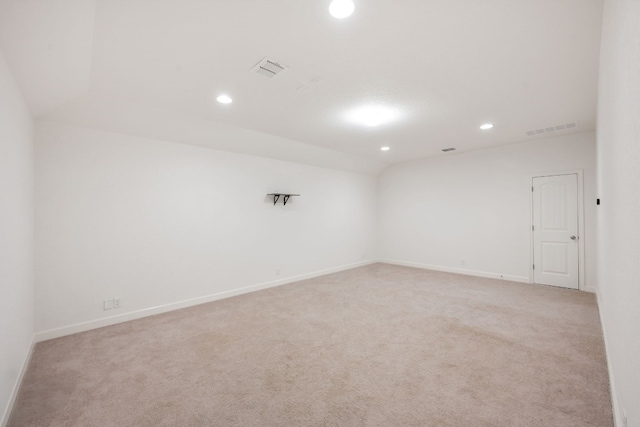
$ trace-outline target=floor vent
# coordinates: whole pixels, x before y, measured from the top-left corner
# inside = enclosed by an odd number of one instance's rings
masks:
[[[539,135],[553,133],[576,129],[578,126],[577,122],[572,122],[558,125],[539,128],[534,130],[527,131],[524,133],[528,136],[537,136]]]
[[[268,78],[272,78],[276,76],[283,71],[287,69],[287,67],[267,57],[265,57],[257,64],[253,67],[250,71],[260,75]]]

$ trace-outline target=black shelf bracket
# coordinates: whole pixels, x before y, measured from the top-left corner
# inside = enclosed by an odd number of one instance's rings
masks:
[[[300,194],[277,193],[269,193],[268,196],[273,196],[274,205],[276,205],[276,204],[280,198],[280,196],[283,196],[283,205],[286,205],[287,202],[291,196],[300,196]]]

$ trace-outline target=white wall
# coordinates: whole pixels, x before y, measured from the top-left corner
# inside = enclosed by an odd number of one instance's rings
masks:
[[[31,117],[1,53],[0,54],[0,349],[0,409],[2,416],[0,423],[8,417],[8,410],[33,341],[33,141],[33,126]]]
[[[199,298],[358,263],[375,258],[376,177],[185,145],[51,123],[38,123],[36,143],[36,330],[45,338],[98,325],[107,317],[151,308]],[[285,207],[280,199],[276,207],[266,194],[275,191],[301,193],[301,197],[292,198]],[[122,297],[122,309],[103,311],[103,299]],[[90,324],[66,328],[84,322]],[[282,275],[274,274],[279,267]]]
[[[607,0],[605,4],[601,56],[598,116],[598,191],[603,203],[598,210],[599,251],[598,256],[600,307],[612,380],[612,392],[618,427],[623,427],[622,416],[623,409],[627,414],[629,427],[640,427],[640,64],[640,0]]]
[[[540,173],[580,169],[584,171],[586,235],[582,236],[586,249],[586,288],[595,289],[595,217],[595,133],[583,133],[458,154],[448,155],[397,165],[384,172],[379,179],[379,252],[382,259],[414,265],[492,277],[502,275],[507,279],[529,281],[531,260],[530,253],[530,177]]]

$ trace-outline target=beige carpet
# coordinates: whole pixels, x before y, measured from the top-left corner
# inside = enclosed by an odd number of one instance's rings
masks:
[[[37,344],[9,426],[457,426],[612,426],[608,377],[595,295],[576,291],[377,264]]]

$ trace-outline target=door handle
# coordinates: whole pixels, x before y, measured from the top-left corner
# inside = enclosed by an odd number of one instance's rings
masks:
[[[571,236],[570,237],[571,240],[575,240],[578,238],[574,235],[573,235]]]

